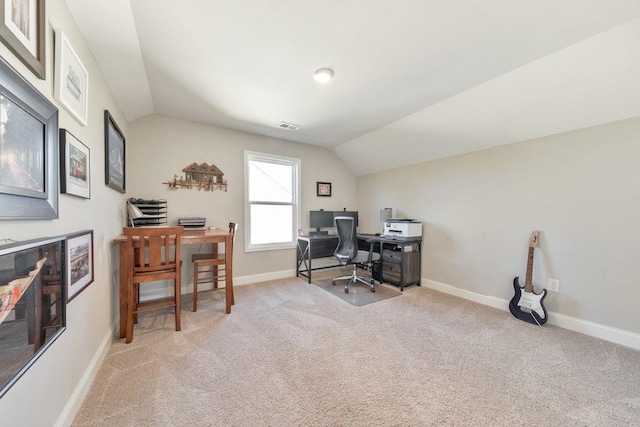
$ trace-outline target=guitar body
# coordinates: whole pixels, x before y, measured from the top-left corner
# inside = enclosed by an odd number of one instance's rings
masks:
[[[518,277],[515,277],[513,283],[515,293],[509,304],[509,308],[514,317],[532,324],[541,326],[547,322],[548,318],[546,309],[542,303],[547,294],[546,288],[539,295],[532,292],[526,292],[524,287],[520,286]]]

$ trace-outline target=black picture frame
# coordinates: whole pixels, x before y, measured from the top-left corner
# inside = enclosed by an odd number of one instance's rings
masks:
[[[59,165],[58,122],[58,109],[44,96],[10,66],[4,59],[0,58],[0,109],[8,119],[4,124],[4,136],[0,141],[0,157],[12,159],[17,168],[3,167],[0,173],[0,219],[8,220],[27,219],[58,219]],[[21,170],[17,175],[14,170]]]
[[[67,328],[65,285],[65,235],[51,238],[42,238],[0,246],[0,292],[2,303],[0,310],[0,359],[5,365],[0,372],[0,399]]]
[[[123,133],[107,109],[104,113],[105,145],[105,184],[113,189],[122,193],[126,193],[126,171],[125,156],[126,140]]]
[[[316,188],[317,190],[317,196],[320,197],[331,197],[331,183],[329,182],[317,182]]]
[[[91,184],[90,149],[73,135],[65,129],[60,129],[59,139],[60,141],[60,190],[61,194],[67,194],[76,196],[87,199],[91,199]]]
[[[26,26],[30,34],[26,35],[21,33],[20,29],[13,21],[11,16],[7,16],[6,12],[6,7],[10,3],[12,8],[17,5],[11,0],[0,0],[0,41],[38,77],[44,80],[46,75],[45,57],[46,59],[45,30],[46,19],[45,14],[45,0],[29,0],[26,2],[27,10],[27,14],[34,15],[36,21],[36,25],[32,27]],[[32,42],[33,48],[31,49],[26,45]]]
[[[66,274],[66,288],[67,304],[71,301],[85,289],[94,281],[94,257],[93,230],[86,230],[75,233],[66,236],[65,246]]]

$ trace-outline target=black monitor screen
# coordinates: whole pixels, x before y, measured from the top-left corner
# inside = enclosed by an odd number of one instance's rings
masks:
[[[310,211],[310,227],[319,229],[320,228],[333,227],[334,223],[333,219],[334,213],[333,211]]]
[[[354,219],[355,225],[357,228],[358,224],[358,211],[336,211],[333,213],[334,217],[341,216],[353,217]]]

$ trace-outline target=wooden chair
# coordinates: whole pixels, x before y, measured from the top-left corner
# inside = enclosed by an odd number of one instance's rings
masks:
[[[127,238],[127,255],[132,261],[128,277],[128,293],[126,327],[126,344],[132,341],[134,323],[137,323],[137,314],[143,312],[170,307],[174,307],[176,331],[180,331],[181,299],[181,277],[180,242],[183,231],[183,226],[176,227],[125,227],[122,232]],[[140,284],[150,282],[160,281],[163,280],[174,280],[174,297],[151,301],[140,302]]]
[[[229,222],[229,233],[232,234],[231,244],[224,248],[225,253],[218,253],[214,245],[214,252],[205,254],[192,254],[192,260],[194,269],[193,292],[193,304],[192,311],[196,313],[197,309],[198,285],[204,283],[213,283],[213,288],[205,291],[217,290],[219,281],[224,281],[226,286],[230,286],[230,298],[226,298],[226,312],[228,315],[231,311],[231,305],[235,304],[233,291],[232,276],[232,264],[226,265],[226,253],[230,254],[230,259],[232,259],[233,253],[233,244],[238,226],[237,223]]]

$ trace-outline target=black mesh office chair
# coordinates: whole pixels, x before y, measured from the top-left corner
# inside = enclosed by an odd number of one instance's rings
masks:
[[[355,222],[354,217],[340,216],[334,217],[334,222],[337,232],[339,240],[334,255],[341,265],[353,265],[352,275],[339,277],[332,280],[333,285],[339,280],[347,280],[344,291],[348,293],[350,284],[360,282],[370,287],[371,292],[375,292],[374,281],[372,277],[369,282],[361,277],[357,273],[357,266],[365,264],[369,268],[372,262],[379,260],[380,254],[369,251],[358,250],[358,246]]]

